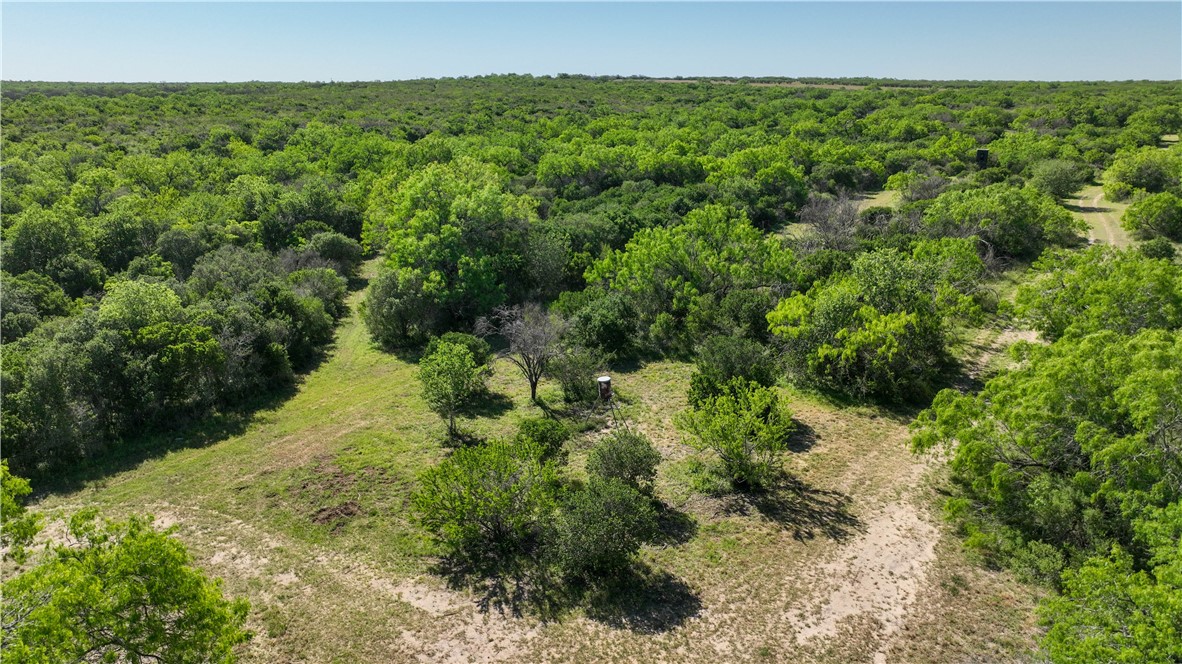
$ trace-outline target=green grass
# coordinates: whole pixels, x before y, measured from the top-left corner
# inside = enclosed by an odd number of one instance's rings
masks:
[[[923,584],[935,593],[948,565],[979,590],[942,598],[942,613],[971,612],[978,635],[948,639],[958,624],[915,603],[913,621],[925,629],[882,635],[861,616],[836,638],[798,644],[792,607],[812,605],[840,575],[820,567],[863,542],[865,530],[896,505],[934,505],[938,495],[922,478],[928,466],[907,451],[906,416],[873,407],[841,407],[817,397],[786,391],[801,432],[783,466],[798,484],[757,499],[707,495],[695,489],[694,468],[712,461],[686,446],[672,420],[683,407],[692,365],[673,361],[651,362],[613,374],[619,409],[574,423],[585,430],[568,443],[571,475],[579,475],[589,445],[622,419],[649,435],[664,455],[656,483],[668,536],[644,550],[641,577],[619,601],[569,605],[548,623],[527,611],[522,617],[480,612],[477,594],[448,588],[433,571],[435,546],[409,519],[408,500],[420,471],[444,458],[443,423],[421,402],[414,364],[374,347],[355,313],[343,321],[324,360],[286,398],[274,400],[248,416],[227,415],[181,434],[144,442],[171,449],[158,455],[130,453],[63,480],[36,507],[45,513],[64,514],[91,505],[110,515],[154,512],[162,525],[174,525],[201,567],[223,579],[228,594],[250,598],[253,639],[241,652],[245,662],[375,662],[427,660],[695,661],[781,659],[834,662],[832,653],[862,653],[901,648],[916,662],[964,659],[979,650],[1016,656],[1029,649],[1034,628],[1021,620],[1030,611],[1031,592],[1007,577],[972,571],[955,545],[943,545]],[[528,397],[527,381],[502,360],[489,384],[493,398],[463,426],[482,437],[508,436],[521,419],[544,414]],[[544,381],[539,395],[549,403],[560,402],[558,386]],[[363,294],[357,291],[349,299],[354,311]]]
[[[1120,247],[1126,247],[1132,244],[1133,240],[1120,224],[1120,220],[1128,206],[1127,202],[1112,202],[1104,198],[1102,188],[1097,185],[1091,185],[1076,193],[1067,207],[1083,218],[1089,226],[1088,236],[1089,240]]]

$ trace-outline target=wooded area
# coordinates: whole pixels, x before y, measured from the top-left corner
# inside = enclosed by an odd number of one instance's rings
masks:
[[[70,523],[81,550],[56,546],[25,562],[40,527],[19,507],[29,488],[11,472],[53,492],[214,423],[264,410],[292,396],[341,343],[338,324],[359,315],[374,347],[416,366],[415,397],[442,419],[428,443],[447,452],[397,488],[417,560],[436,559],[466,589],[509,577],[563,596],[534,604],[590,606],[646,570],[645,547],[691,546],[668,535],[673,506],[656,479],[671,456],[651,427],[641,430],[599,399],[596,376],[662,362],[693,363],[692,376],[675,387],[685,406],[663,424],[695,454],[679,491],[757,501],[803,493],[788,463],[803,428],[789,395],[805,394],[837,409],[871,407],[911,418],[915,451],[945,450],[950,458],[944,510],[976,561],[1047,589],[1039,610],[1041,650],[1055,662],[1171,662],[1182,658],[1182,273],[1175,251],[1182,234],[1182,95],[1176,83],[1015,83],[824,81],[781,87],[771,80],[668,82],[621,78],[498,76],[385,83],[283,84],[74,84],[7,82],[3,86],[2,277],[4,540],[13,561],[4,582],[4,648],[17,661],[53,661],[113,652],[202,652],[219,661],[240,651],[248,609],[194,569],[184,548],[140,519],[102,523],[87,511]],[[144,600],[185,604],[204,617],[167,643],[150,629],[111,635],[76,617],[90,596],[67,594],[87,574],[118,588],[117,558],[149,551],[184,596]],[[1093,183],[1126,208],[1121,224],[1136,241],[1128,247],[1089,246],[1081,188]],[[1038,340],[1015,344],[1004,369],[975,374],[963,349],[980,329],[1033,330]],[[527,385],[530,412],[502,436],[484,436],[468,424],[515,407],[489,385],[493,379]],[[130,608],[112,605],[104,620],[127,621]],[[867,205],[866,197],[892,191],[893,205]],[[44,605],[46,587],[67,599]]]

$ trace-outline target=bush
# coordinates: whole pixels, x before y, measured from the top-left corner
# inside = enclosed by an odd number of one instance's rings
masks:
[[[691,379],[688,397],[690,405],[697,407],[707,399],[719,395],[733,379],[738,378],[767,387],[775,384],[777,377],[776,363],[766,348],[752,340],[723,336],[716,336],[707,340],[700,349],[696,362],[696,370]]]
[[[1157,259],[1173,260],[1176,254],[1176,249],[1171,241],[1163,237],[1158,237],[1140,244],[1139,250],[1146,258]]]
[[[463,346],[470,352],[477,367],[484,373],[485,377],[492,377],[495,355],[487,341],[474,335],[460,332],[448,332],[431,339],[424,350],[424,357],[434,354],[442,344],[454,344]]]
[[[542,451],[543,458],[551,458],[557,455],[565,441],[569,439],[571,434],[568,428],[557,420],[545,418],[530,418],[521,422],[515,440],[518,444],[536,444]]]
[[[1085,184],[1089,176],[1087,167],[1075,162],[1057,159],[1051,159],[1038,162],[1033,167],[1030,182],[1037,190],[1059,199],[1067,198]]]
[[[342,234],[334,232],[323,232],[312,236],[304,250],[313,252],[335,264],[339,273],[346,278],[356,274],[362,262],[362,248],[358,242]]]
[[[586,488],[569,493],[548,538],[548,556],[566,577],[571,578],[611,575],[627,567],[642,545],[653,538],[657,531],[656,514],[648,498],[626,483],[614,479],[592,478]]]
[[[365,299],[361,306],[361,316],[374,340],[386,348],[414,346],[436,330],[439,320],[438,312],[433,302],[424,292],[425,286],[421,274],[412,270],[383,270],[368,286]]]
[[[347,290],[347,283],[334,271],[327,268],[319,269],[306,269],[293,272],[288,275],[288,280],[296,294],[301,297],[313,297],[323,302],[325,310],[333,319],[338,320],[348,313],[348,307],[345,301]]]
[[[597,377],[607,366],[607,358],[598,351],[586,348],[571,348],[560,354],[551,361],[548,367],[548,374],[559,383],[562,389],[564,402],[572,404],[589,404],[598,400],[598,390]]]
[[[619,293],[610,293],[586,304],[575,315],[567,333],[567,339],[574,344],[618,357],[630,357],[636,352],[640,331],[638,315],[635,309],[626,297]]]
[[[586,464],[587,472],[593,477],[620,481],[646,494],[651,494],[657,466],[661,460],[661,455],[648,438],[640,433],[623,430],[619,430],[603,438],[591,449]]]
[[[420,488],[412,495],[411,502],[415,521],[431,530],[450,554],[463,556],[502,555],[525,550],[535,543],[544,523],[551,517],[555,505],[557,485],[553,465],[542,461],[543,451],[536,443],[495,441],[482,445],[459,449],[439,465],[424,472],[420,478]]]
[[[774,389],[736,379],[726,387],[722,395],[705,399],[698,408],[684,411],[677,418],[677,425],[692,436],[695,448],[713,450],[718,456],[735,489],[760,487],[768,480],[779,453],[786,449],[788,434],[794,429],[790,413]]]

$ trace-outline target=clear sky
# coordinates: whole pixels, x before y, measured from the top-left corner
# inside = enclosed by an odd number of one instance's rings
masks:
[[[25,3],[3,2],[3,80],[100,81],[382,80],[503,73],[681,76],[858,76],[946,79],[1067,80],[1182,79],[1182,1],[1165,2],[975,2],[681,3],[278,3]]]

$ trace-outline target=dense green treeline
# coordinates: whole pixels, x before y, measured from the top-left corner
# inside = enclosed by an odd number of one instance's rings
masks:
[[[555,378],[573,409],[597,398],[593,377],[612,361],[669,356],[696,360],[689,408],[677,423],[701,449],[716,453],[727,490],[752,491],[770,482],[792,421],[773,387],[780,380],[856,400],[929,403],[954,368],[950,350],[963,328],[995,313],[1018,316],[1053,344],[1025,349],[1021,368],[997,377],[978,396],[942,391],[919,421],[917,447],[955,444],[953,514],[984,555],[1064,591],[1046,607],[1051,655],[1070,662],[1083,647],[1168,661],[1179,594],[1176,520],[1179,278],[1168,238],[1179,239],[1182,147],[1160,147],[1162,136],[1182,130],[1182,95],[1174,83],[961,83],[845,81],[826,87],[791,86],[775,80],[663,83],[642,79],[500,76],[392,83],[191,85],[6,83],[0,180],[4,454],[17,474],[47,473],[105,453],[142,434],[245,405],[296,380],[330,342],[350,287],[367,289],[361,315],[375,341],[388,349],[424,351],[419,370],[426,399],[460,440],[454,415],[483,385],[492,348],[470,332],[494,339],[535,390],[542,375]],[[644,440],[602,446],[590,484],[562,484],[545,425],[518,437],[465,448],[425,476],[416,500],[418,519],[458,554],[496,550],[582,580],[625,568],[651,530],[653,504],[644,487],[660,457]],[[1131,204],[1124,223],[1147,242],[1144,251],[1073,250],[1085,228],[1060,202],[1092,180]],[[1035,276],[1010,309],[983,285],[992,270],[1032,260]],[[1136,598],[1101,624],[1087,617],[1110,589]],[[899,192],[896,205],[859,210],[854,196],[885,188]],[[1135,614],[1149,626],[1131,642],[1114,627]],[[376,274],[363,283],[358,268],[366,255],[381,255]]]

